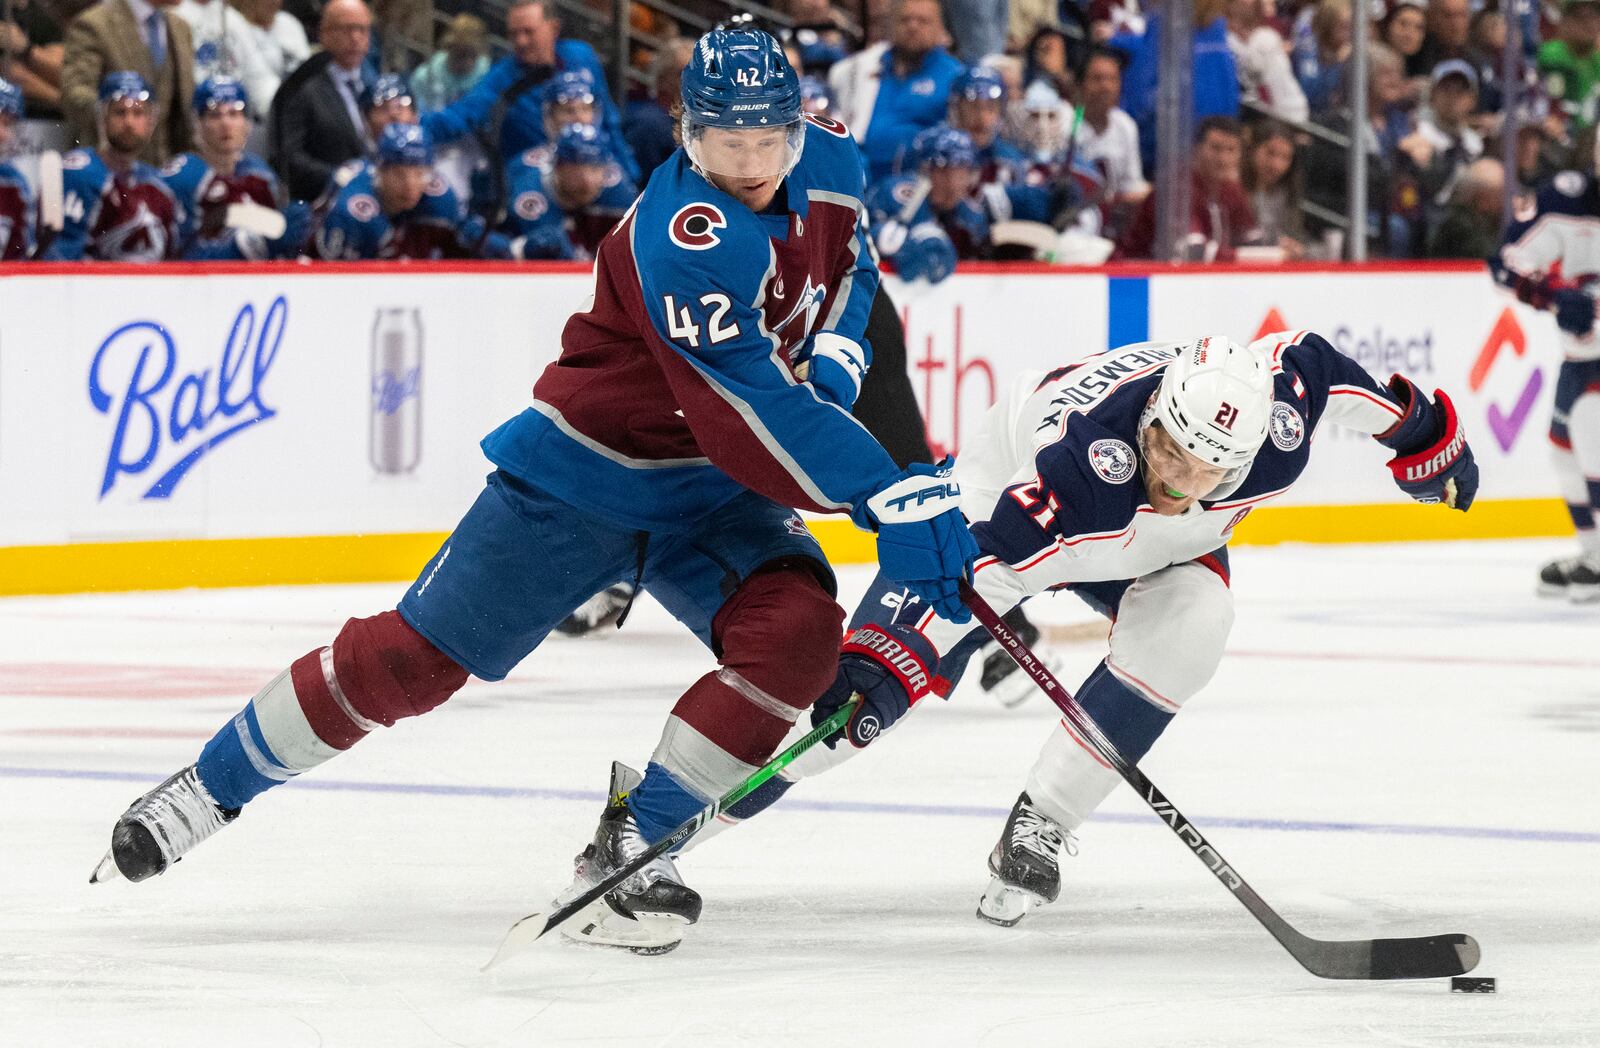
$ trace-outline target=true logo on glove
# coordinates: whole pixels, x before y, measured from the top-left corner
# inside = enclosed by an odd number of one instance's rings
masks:
[[[899,511],[903,511],[910,505],[923,506],[930,501],[946,499],[959,499],[961,491],[958,484],[951,482],[950,483],[938,484],[886,500],[886,504]]]

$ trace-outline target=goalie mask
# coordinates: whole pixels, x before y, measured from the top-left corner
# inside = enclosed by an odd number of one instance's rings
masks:
[[[1271,371],[1265,358],[1223,336],[1214,334],[1187,344],[1167,367],[1161,383],[1144,410],[1139,427],[1140,452],[1145,463],[1169,489],[1169,494],[1214,500],[1232,493],[1242,483],[1267,435],[1274,395]],[[1158,425],[1170,441],[1152,440],[1152,427]]]

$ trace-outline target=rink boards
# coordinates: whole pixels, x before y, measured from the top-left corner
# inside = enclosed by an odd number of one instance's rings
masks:
[[[582,267],[413,264],[392,266],[0,267],[0,594],[410,578],[474,497],[488,468],[477,447],[480,436],[526,405],[533,378],[558,351],[561,326],[589,295],[593,277]],[[1363,435],[1322,432],[1308,474],[1280,503],[1254,512],[1239,528],[1235,542],[1414,540],[1549,535],[1571,530],[1556,493],[1545,434],[1559,353],[1555,324],[1496,290],[1477,265],[1090,271],[974,266],[935,288],[894,288],[908,327],[909,371],[934,444],[955,452],[999,390],[1025,370],[1043,370],[1126,342],[1220,332],[1242,341],[1279,329],[1316,329],[1382,380],[1396,370],[1453,394],[1484,474],[1480,502],[1468,516],[1406,503],[1389,481],[1384,451]],[[844,563],[871,558],[871,538],[832,518],[812,522],[832,557]]]

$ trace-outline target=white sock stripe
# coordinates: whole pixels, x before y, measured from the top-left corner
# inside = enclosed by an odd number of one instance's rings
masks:
[[[321,649],[320,660],[325,682],[335,702],[351,721],[365,732],[371,732],[380,727],[378,723],[368,720],[355,709],[342,690],[336,675],[330,646]]]
[[[679,784],[707,802],[720,796],[749,776],[757,767],[739,760],[708,739],[674,714],[669,717],[658,746],[650,759],[672,774]]]
[[[764,691],[734,670],[724,667],[718,671],[717,676],[720,681],[736,691],[753,705],[772,716],[791,724],[796,721],[801,711],[785,703]]]
[[[283,768],[261,751],[250,731],[248,723],[243,711],[234,717],[233,726],[241,741],[242,749],[255,771],[262,776],[278,782],[287,782],[293,773]]]
[[[268,746],[281,764],[292,772],[297,773],[319,765],[341,752],[318,737],[307,718],[293,687],[291,672],[287,669],[261,690],[252,700],[258,726]]]

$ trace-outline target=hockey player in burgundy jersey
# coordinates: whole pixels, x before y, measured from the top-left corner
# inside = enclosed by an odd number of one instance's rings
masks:
[[[291,257],[298,254],[305,238],[304,208],[295,208],[286,218],[284,231],[269,238],[256,228],[229,225],[229,206],[246,205],[277,212],[279,187],[277,177],[265,161],[243,148],[251,127],[248,115],[249,98],[241,81],[221,75],[203,81],[195,90],[193,101],[200,150],[175,157],[161,173],[179,204],[180,256],[195,260],[228,260]]]
[[[30,256],[33,249],[33,200],[31,188],[22,175],[7,160],[10,154],[14,123],[23,116],[24,100],[21,90],[4,79],[0,79],[0,262],[21,260]]]
[[[391,612],[348,621],[330,645],[304,655],[270,682],[205,746],[197,762],[141,798],[119,819],[95,879],[154,877],[235,817],[251,798],[339,754],[380,726],[434,709],[472,677],[499,681],[577,605],[616,581],[638,582],[710,648],[719,663],[677,701],[643,777],[618,764],[595,838],[577,858],[574,890],[581,892],[750,775],[835,676],[842,616],[825,556],[792,507],[845,514],[876,535],[881,571],[953,618],[965,618],[956,588],[976,554],[947,465],[899,468],[848,414],[870,356],[861,339],[878,276],[862,230],[863,161],[843,126],[802,118],[795,72],[766,33],[714,31],[701,38],[682,80],[684,146],[657,171],[637,204],[599,248],[592,303],[565,324],[562,355],[535,384],[532,406],[487,436],[482,446],[497,470],[456,529]],[[585,941],[655,951],[673,948],[702,905],[664,855],[563,929]]]
[[[523,259],[587,260],[594,258],[602,239],[611,231],[637,197],[637,188],[626,179],[605,134],[590,124],[574,123],[556,133],[552,150],[530,149],[508,165],[507,179],[511,203],[505,232],[513,238],[513,255]]]
[[[1579,540],[1579,553],[1543,565],[1537,592],[1582,603],[1600,600],[1600,447],[1600,338],[1596,332],[1596,285],[1600,280],[1600,186],[1595,175],[1565,170],[1539,189],[1533,208],[1515,217],[1498,255],[1489,262],[1496,281],[1514,291],[1520,300],[1554,313],[1562,335],[1563,360],[1556,380],[1554,409],[1549,434],[1559,483]]]
[[[1135,764],[1216,670],[1233,619],[1226,543],[1249,512],[1285,493],[1305,469],[1318,426],[1337,425],[1365,432],[1395,453],[1388,465],[1399,488],[1414,499],[1466,511],[1475,496],[1479,473],[1449,398],[1439,391],[1432,400],[1401,375],[1382,386],[1319,335],[1299,331],[1267,336],[1246,349],[1216,335],[1186,344],[1142,342],[1048,374],[1023,375],[988,413],[957,465],[964,507],[981,550],[974,586],[997,611],[1009,609],[1044,591],[1067,588],[1113,622],[1109,653],[1074,694],[1122,755]],[[866,699],[834,746],[812,749],[726,815],[727,825],[773,804],[794,781],[833,767],[882,733],[928,693],[946,695],[988,633],[941,617],[918,599],[879,577],[853,615],[837,681],[812,709],[818,722],[857,691]],[[1001,924],[1016,924],[1033,904],[1055,900],[1059,889],[1058,853],[1072,848],[1073,834],[1121,778],[1062,722],[1046,742],[989,860],[994,879],[980,904],[979,915]]]
[[[158,112],[149,84],[138,73],[122,71],[105,74],[98,91],[102,144],[101,149],[77,148],[63,156],[63,227],[40,256],[47,260],[72,261],[83,259],[126,262],[156,262],[176,256],[178,203],[156,169],[136,159],[153,134]]]

